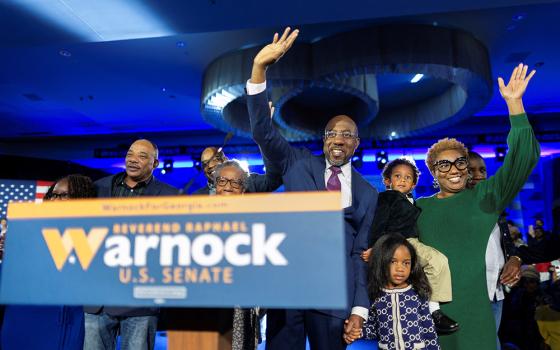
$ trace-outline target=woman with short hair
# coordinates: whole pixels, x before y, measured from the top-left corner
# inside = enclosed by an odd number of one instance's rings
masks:
[[[422,210],[418,223],[420,241],[440,251],[448,257],[452,280],[453,301],[442,306],[442,310],[460,324],[461,329],[453,334],[440,337],[442,348],[447,350],[480,349],[496,349],[495,323],[488,300],[485,270],[485,255],[489,236],[500,214],[517,194],[531,173],[539,158],[540,148],[524,110],[522,98],[527,86],[535,71],[527,75],[527,66],[520,65],[513,70],[509,83],[505,85],[502,78],[498,79],[500,92],[508,107],[511,127],[508,137],[509,150],[502,166],[495,175],[471,189],[467,189],[468,171],[468,150],[460,141],[447,138],[437,142],[427,151],[426,164],[434,179],[434,183],[439,189],[438,193],[430,197],[418,199],[417,204]]]

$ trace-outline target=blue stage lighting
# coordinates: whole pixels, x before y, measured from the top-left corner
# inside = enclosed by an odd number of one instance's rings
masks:
[[[105,41],[122,40],[168,36],[176,34],[169,26],[157,17],[154,12],[139,0],[116,1],[110,0],[85,1],[79,0],[45,0],[41,1],[27,0],[13,0],[12,2],[37,16],[74,34],[87,41]]]
[[[202,164],[199,156],[194,156],[192,157],[193,167],[199,171],[202,170]]]
[[[380,151],[376,153],[376,161],[378,169],[383,169],[387,163],[388,161],[388,155],[386,151]]]
[[[505,158],[506,154],[506,147],[500,146],[501,147],[496,147],[495,152],[495,160],[499,162],[503,162]]]
[[[363,150],[361,149],[357,149],[359,150],[356,150],[351,160],[354,167],[359,168],[357,169],[362,168],[363,164]]]
[[[416,74],[411,80],[410,82],[412,83],[416,83],[420,81],[423,77],[425,75],[421,74]]]
[[[164,160],[163,171],[166,171],[167,173],[172,172],[174,167],[174,163],[173,160],[169,159],[165,159],[167,160]]]

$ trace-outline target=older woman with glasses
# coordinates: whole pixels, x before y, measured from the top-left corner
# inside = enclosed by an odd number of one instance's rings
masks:
[[[243,309],[235,307],[233,317],[232,350],[254,350],[258,347],[260,326],[259,319],[259,308]],[[216,195],[240,195],[244,193],[246,189],[247,180],[249,175],[240,165],[236,160],[227,160],[216,167],[214,174],[214,181],[216,188]]]
[[[539,159],[540,148],[524,110],[522,98],[527,86],[535,71],[527,75],[527,66],[520,65],[513,70],[509,83],[505,85],[502,78],[498,79],[500,92],[506,103],[509,111],[511,127],[508,137],[509,151],[502,166],[495,175],[471,189],[467,189],[468,171],[468,153],[466,147],[460,142],[454,139],[443,139],[432,145],[427,154],[426,163],[434,179],[434,185],[439,187],[439,192],[431,197],[419,199],[416,204],[423,210],[417,222],[422,242],[439,250],[448,257],[452,280],[453,301],[442,306],[442,310],[461,325],[461,329],[454,334],[440,337],[442,349],[496,349],[496,337],[494,320],[488,299],[485,271],[485,254],[489,236],[500,214],[519,192]]]
[[[216,195],[234,195],[243,194],[246,189],[247,180],[249,176],[247,172],[240,166],[239,162],[232,160],[227,160],[216,167],[214,174],[214,181],[216,188]]]

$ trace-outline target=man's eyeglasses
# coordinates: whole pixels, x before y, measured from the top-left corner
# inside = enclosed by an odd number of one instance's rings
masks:
[[[335,138],[340,135],[341,137],[342,135],[343,139],[347,139],[348,140],[357,138],[357,135],[349,131],[340,131],[328,130],[330,131],[325,131],[324,136],[326,139],[330,139]]]
[[[52,200],[61,199],[67,199],[69,198],[69,194],[68,192],[56,193],[53,192],[51,195],[50,199]]]
[[[243,187],[243,181],[241,180],[232,179],[228,179],[224,177],[218,177],[216,180],[216,184],[220,186],[225,187],[227,184],[229,182],[232,188],[237,189],[239,189]]]
[[[452,166],[454,165],[455,166],[457,170],[463,170],[467,168],[468,166],[468,161],[466,157],[460,157],[453,161],[453,162],[446,160],[441,160],[433,164],[434,167],[441,172],[445,173],[450,171]]]

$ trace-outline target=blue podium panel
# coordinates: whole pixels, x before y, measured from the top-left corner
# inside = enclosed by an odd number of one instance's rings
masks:
[[[9,226],[0,292],[0,302],[4,304],[26,304],[144,306],[224,307],[257,305],[270,308],[305,308],[342,309],[347,307],[343,221],[339,194],[315,192],[234,196],[158,197],[82,200],[62,202],[9,204]]]

